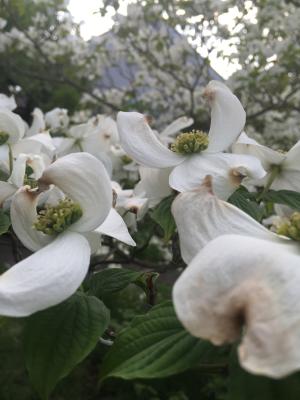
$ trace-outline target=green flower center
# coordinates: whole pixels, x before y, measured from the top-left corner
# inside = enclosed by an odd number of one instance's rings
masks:
[[[207,134],[201,131],[197,130],[192,130],[194,131],[179,134],[174,142],[171,146],[172,151],[177,153],[186,155],[189,154],[198,153],[206,149],[207,149],[209,140]]]
[[[26,167],[24,179],[23,184],[29,186],[30,186],[31,189],[37,188],[38,186],[38,181],[31,177],[34,171],[33,170],[29,165],[26,165]]]
[[[129,156],[125,155],[124,154],[121,158],[122,161],[124,165],[127,165],[131,163],[132,161],[132,160]]]
[[[0,131],[0,145],[2,145],[6,143],[9,138],[9,134],[3,131]]]
[[[290,217],[288,221],[284,222],[277,227],[277,233],[281,235],[283,235],[297,241],[300,241],[300,212],[294,212]]]
[[[83,214],[80,206],[78,203],[74,203],[71,199],[66,198],[59,201],[58,205],[54,206],[46,206],[46,208],[39,211],[38,218],[34,225],[35,229],[44,233],[48,235],[53,235],[58,234],[66,230],[67,228],[80,219]]]

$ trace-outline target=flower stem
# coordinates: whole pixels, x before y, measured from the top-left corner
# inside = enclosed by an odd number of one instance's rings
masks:
[[[259,196],[258,196],[257,200],[260,201],[264,198],[265,195],[269,190],[276,177],[277,177],[281,170],[280,165],[273,165],[271,171],[269,178],[263,190]]]
[[[9,163],[9,167],[10,175],[12,174],[13,166],[13,155],[11,146],[8,143],[8,147]]]

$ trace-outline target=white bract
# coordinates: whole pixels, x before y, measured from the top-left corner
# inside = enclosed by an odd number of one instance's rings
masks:
[[[10,110],[10,111],[14,110],[17,106],[15,99],[13,95],[9,97],[4,94],[0,93],[0,108],[4,108]]]
[[[10,144],[9,145],[14,144],[24,136],[25,132],[25,124],[19,115],[16,114],[9,110],[4,108],[0,108],[0,145]]]
[[[175,284],[173,291],[173,299],[177,315],[187,330],[195,336],[209,340],[216,345],[235,342],[242,337],[238,350],[240,364],[250,372],[276,378],[281,378],[300,369],[300,356],[298,351],[300,339],[300,301],[299,296],[300,274],[299,266],[300,256],[291,252],[284,246],[270,241],[239,235],[223,235],[209,242],[194,258]]]
[[[208,136],[208,149],[196,154],[179,154],[167,148],[157,137],[151,129],[143,115],[135,112],[129,113],[119,112],[117,118],[118,129],[122,146],[129,156],[142,165],[152,168],[162,168],[175,167],[170,174],[169,183],[171,187],[178,191],[192,190],[200,186],[201,182],[207,174],[221,177],[214,189],[219,196],[226,199],[240,184],[244,178],[248,176],[258,179],[263,177],[265,173],[259,161],[254,157],[241,155],[241,156],[221,153],[230,147],[243,129],[245,122],[245,112],[239,101],[224,84],[216,81],[211,81],[204,92],[211,105],[211,124]],[[201,140],[205,140],[204,134],[200,134]],[[192,131],[192,135],[197,134]]]
[[[26,136],[30,136],[38,134],[44,132],[46,129],[46,125],[43,112],[38,108],[35,108],[32,113],[32,117],[33,117],[32,123],[30,127],[26,132]]]
[[[211,191],[211,180],[208,176],[201,189],[197,192],[180,194],[173,203],[172,209],[178,229],[182,256],[189,265],[177,281],[173,289],[173,300],[178,317],[188,331],[195,336],[209,340],[216,345],[236,342],[242,336],[238,352],[241,365],[250,372],[277,378],[290,374],[300,368],[300,357],[296,350],[300,339],[299,295],[300,273],[299,269],[300,255],[298,247],[295,243],[269,231],[236,207],[216,198]]]
[[[45,122],[47,127],[54,131],[67,128],[67,127],[69,123],[68,111],[66,109],[60,108],[54,108],[45,114]]]
[[[241,154],[246,154],[254,156],[260,160],[267,174],[262,180],[249,180],[249,183],[254,185],[261,186],[267,185],[275,190],[289,190],[300,191],[300,142],[298,142],[286,153],[281,153],[259,144],[255,140],[248,138],[244,132],[233,146],[233,152]]]

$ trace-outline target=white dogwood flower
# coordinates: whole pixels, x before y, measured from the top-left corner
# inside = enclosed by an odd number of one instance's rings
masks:
[[[246,154],[254,156],[260,160],[267,174],[262,180],[249,180],[249,183],[258,186],[267,186],[275,190],[289,190],[300,191],[300,141],[298,142],[286,153],[279,152],[262,145],[250,138],[243,132],[240,136],[238,140],[233,146],[233,152],[240,154]]]
[[[88,240],[89,234],[103,224],[111,211],[112,201],[112,189],[110,181],[103,164],[88,153],[75,153],[59,159],[45,169],[42,175],[37,181],[38,189],[34,189],[29,186],[23,186],[14,194],[11,204],[11,219],[14,232],[25,246],[36,253],[17,264],[1,276],[0,285],[0,314],[14,316],[24,316],[59,303],[74,293],[83,280],[88,270],[91,250]],[[41,192],[53,185],[65,195],[55,204],[37,207]]]
[[[67,128],[69,121],[68,113],[67,109],[61,108],[54,108],[45,114],[45,122],[47,127],[54,131]]]
[[[169,183],[171,187],[180,192],[197,188],[207,174],[224,177],[218,183],[218,187],[214,188],[219,196],[226,199],[240,184],[244,178],[249,176],[258,179],[262,178],[265,174],[260,162],[254,157],[241,155],[241,156],[221,153],[230,147],[242,130],[245,123],[245,112],[240,102],[224,84],[216,81],[211,81],[205,90],[205,95],[211,104],[211,124],[208,136],[203,133],[196,131],[179,135],[172,147],[174,151],[172,151],[161,142],[150,128],[145,117],[141,114],[134,112],[129,113],[119,112],[117,118],[118,129],[122,146],[128,155],[142,165],[152,168],[162,168],[175,167],[170,174]]]

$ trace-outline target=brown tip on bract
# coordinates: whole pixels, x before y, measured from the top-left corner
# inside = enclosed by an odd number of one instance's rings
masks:
[[[151,125],[153,122],[153,117],[149,115],[144,115],[144,118],[147,124]]]
[[[240,186],[240,185],[245,177],[241,172],[236,169],[232,168],[229,172],[229,177],[231,182],[236,186]]]
[[[204,89],[203,93],[203,97],[211,104],[214,99],[215,95],[215,91],[210,88],[209,89],[208,87]]]

